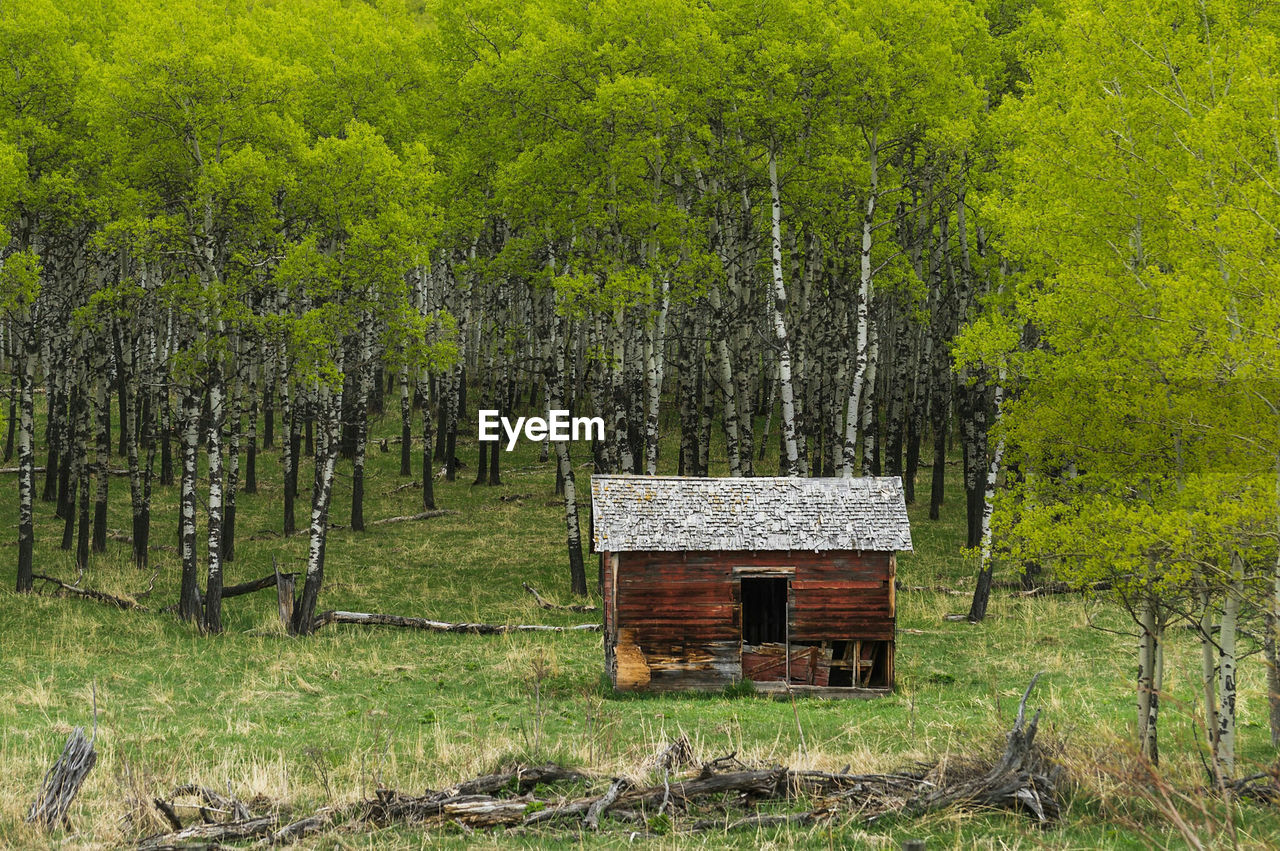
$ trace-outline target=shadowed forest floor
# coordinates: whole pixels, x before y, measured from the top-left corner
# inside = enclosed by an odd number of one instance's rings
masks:
[[[603,681],[600,634],[451,636],[383,628],[329,627],[304,640],[281,634],[271,591],[226,600],[223,636],[205,639],[161,608],[177,601],[178,555],[164,548],[153,552],[156,583],[141,612],[55,596],[24,597],[12,593],[16,547],[7,544],[0,582],[0,847],[46,847],[49,841],[22,822],[42,777],[74,725],[90,726],[96,685],[99,762],[71,810],[70,846],[117,846],[163,829],[150,798],[187,782],[293,804],[299,810],[372,796],[379,785],[418,794],[507,764],[557,761],[603,775],[650,776],[644,760],[683,733],[701,762],[735,751],[742,760],[828,770],[888,771],[923,760],[989,754],[999,747],[1032,674],[1045,671],[1028,705],[1044,709],[1042,740],[1060,751],[1073,783],[1063,825],[1045,832],[1018,815],[945,813],[864,827],[849,815],[813,826],[687,834],[678,828],[657,840],[663,846],[897,847],[904,838],[926,838],[930,847],[1182,847],[1185,841],[1142,795],[1129,763],[1134,652],[1123,614],[1106,603],[1069,595],[1027,600],[997,588],[986,624],[945,623],[943,614],[967,609],[968,598],[935,592],[900,591],[896,694],[873,701],[776,700],[738,695],[633,696],[613,694]],[[520,585],[526,581],[557,602],[569,602],[562,504],[554,494],[555,468],[528,442],[503,455],[502,486],[474,486],[475,443],[462,440],[458,454],[467,464],[454,483],[437,482],[437,504],[459,514],[330,534],[321,607],[464,621],[571,624],[593,617],[541,610]],[[240,495],[236,560],[227,569],[227,584],[270,574],[273,556],[284,571],[305,568],[306,536],[282,539],[279,453],[259,455],[259,494]],[[899,557],[899,579],[906,585],[971,589],[975,565],[961,553],[964,509],[955,465],[941,522],[927,520],[927,505],[910,506],[916,553]],[[1177,630],[1167,664],[1162,747],[1167,777],[1188,791],[1204,784],[1194,700],[1197,644]],[[607,823],[600,835],[561,830],[512,835],[401,829],[327,833],[304,840],[304,847],[538,846],[554,839],[624,846],[630,829]],[[1280,829],[1274,810],[1245,803],[1232,806],[1181,803],[1189,827],[1211,846],[1267,847]],[[383,454],[374,440],[367,470],[365,519],[411,514],[420,509],[418,490],[398,475],[398,446]],[[1247,771],[1275,760],[1268,738],[1262,666],[1251,662],[1241,667],[1240,750]],[[142,594],[152,575],[133,568],[128,544],[112,539],[105,554],[95,554],[83,585],[129,596]],[[36,571],[72,581],[76,573],[51,504],[37,503]],[[153,544],[174,544],[176,488],[159,488],[155,500]],[[123,534],[129,530],[127,479],[113,477],[109,526]],[[349,515],[350,467],[340,466],[331,521],[345,525]],[[11,474],[1,479],[0,524],[16,529],[16,484]],[[377,436],[398,434],[398,420],[390,414],[374,424]],[[585,447],[574,447],[583,492],[589,473]],[[663,472],[672,472],[678,446],[664,445]],[[588,576],[594,593],[596,560],[588,557]]]

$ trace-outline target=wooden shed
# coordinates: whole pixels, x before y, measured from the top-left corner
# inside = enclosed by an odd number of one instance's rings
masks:
[[[810,691],[837,698],[886,694],[894,688],[895,553],[912,549],[900,478],[707,478],[628,476],[592,476],[595,547],[600,554],[606,668],[616,688],[634,690],[716,690],[748,678],[761,690]]]

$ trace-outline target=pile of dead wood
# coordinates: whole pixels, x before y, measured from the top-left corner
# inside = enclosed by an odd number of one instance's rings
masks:
[[[410,824],[426,829],[457,825],[464,829],[600,829],[605,818],[625,825],[630,833],[694,832],[810,823],[834,817],[869,823],[893,814],[916,815],[944,808],[979,809],[997,808],[1024,813],[1046,827],[1061,818],[1061,769],[1035,742],[1039,714],[1028,721],[1025,714],[1029,685],[1000,759],[978,770],[955,772],[934,764],[886,774],[833,773],[744,764],[731,755],[704,764],[686,775],[674,778],[670,772],[692,756],[686,739],[666,749],[654,763],[663,769],[663,783],[643,785],[621,778],[598,778],[556,765],[517,767],[419,795],[381,789],[372,799],[298,815],[279,807],[255,813],[235,799],[206,794],[197,787],[184,787],[174,793],[199,796],[197,823],[183,825],[173,800],[156,799],[156,805],[175,830],[143,839],[137,847],[143,851],[213,846],[237,840],[258,839],[261,844],[283,844],[319,831]],[[787,811],[786,803],[803,803],[803,809]]]

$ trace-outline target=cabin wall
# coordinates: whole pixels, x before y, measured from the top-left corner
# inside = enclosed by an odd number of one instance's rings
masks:
[[[892,642],[894,634],[893,558],[889,553],[855,552],[631,552],[602,554],[602,591],[605,601],[605,649],[607,670],[619,689],[678,690],[717,690],[742,679],[741,569],[792,568],[789,628],[791,642],[821,642],[855,640]]]

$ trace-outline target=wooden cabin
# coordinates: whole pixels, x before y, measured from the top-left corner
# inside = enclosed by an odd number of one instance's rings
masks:
[[[912,550],[909,528],[900,478],[710,478],[625,476],[592,476],[594,543],[600,555],[606,668],[615,688],[627,690],[717,690],[746,679],[765,691],[807,691],[834,698],[887,694],[894,686],[895,552]]]

